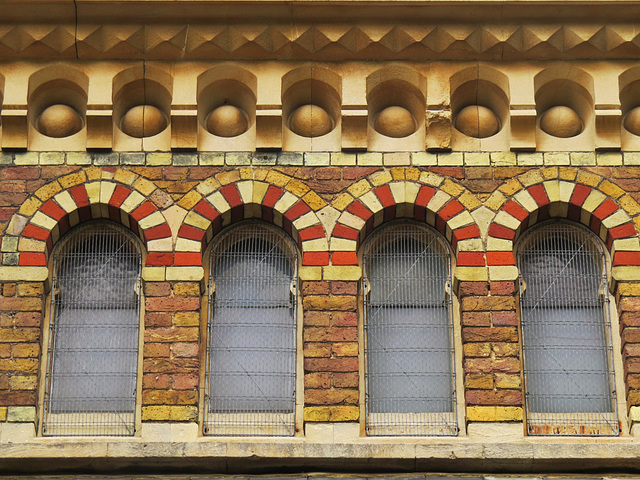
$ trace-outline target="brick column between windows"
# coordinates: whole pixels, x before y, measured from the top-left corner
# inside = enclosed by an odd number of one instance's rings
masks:
[[[200,282],[162,282],[144,282],[145,301],[144,334],[142,396],[142,421],[197,421],[200,361]]]
[[[618,282],[615,288],[615,294],[619,319],[622,352],[625,378],[627,405],[630,410],[631,419],[635,421],[635,409],[640,409],[640,283]],[[622,391],[617,395],[624,395]]]
[[[357,301],[358,281],[304,281],[302,285],[302,301],[304,313],[303,341],[304,369],[304,400],[306,421],[354,421],[359,417],[358,321],[357,310]]]
[[[0,421],[31,422],[35,421],[36,413],[38,378],[41,354],[41,345],[44,305],[44,282],[0,282]]]
[[[489,282],[481,281],[475,282],[466,281],[460,282],[458,293],[461,310],[465,396],[467,408],[467,417],[469,421],[518,421],[522,419],[522,380],[517,313],[515,297],[516,293],[515,282],[511,281]]]

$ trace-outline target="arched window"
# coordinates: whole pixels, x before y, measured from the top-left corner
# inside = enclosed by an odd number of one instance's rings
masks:
[[[135,423],[140,315],[140,289],[141,253],[138,240],[121,226],[104,222],[96,222],[73,230],[59,244],[54,253],[53,272],[42,435],[134,435]]]
[[[276,228],[252,222],[233,228],[213,245],[210,264],[207,379],[204,426],[204,433],[211,435],[293,435],[295,431],[296,342],[297,302],[296,286],[297,270],[297,251],[292,241]]]
[[[458,431],[456,419],[455,390],[450,289],[451,285],[451,258],[448,248],[439,235],[430,229],[419,225],[396,223],[374,233],[365,244],[363,253],[365,310],[364,315],[365,345],[366,430],[369,435],[456,435]]]
[[[618,435],[619,431],[612,357],[607,268],[604,250],[600,241],[593,233],[579,226],[557,221],[542,225],[526,235],[518,247],[518,262],[521,278],[520,296],[524,362],[527,421],[528,433],[535,435]]]

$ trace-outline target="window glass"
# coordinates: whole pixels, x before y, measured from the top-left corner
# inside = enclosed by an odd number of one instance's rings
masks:
[[[577,226],[556,222],[535,229],[524,239],[518,251],[518,264],[521,276],[521,314],[525,368],[527,419],[530,434],[590,434],[597,435],[618,433],[618,422],[615,410],[615,391],[611,358],[607,276],[605,270],[604,251],[598,240],[589,232]]]
[[[134,420],[138,355],[139,309],[139,279],[141,264],[141,256],[137,241],[122,228],[109,224],[97,223],[71,232],[54,254],[54,269],[48,362],[43,429],[43,435],[130,435],[134,433]]]
[[[296,297],[295,285],[297,258],[296,251],[290,240],[274,229],[255,223],[238,226],[214,245],[211,259],[209,339],[207,384],[207,409],[205,421],[205,433],[215,435],[294,435],[296,334]]]
[[[429,229],[411,224],[396,224],[375,232],[366,244],[363,256],[364,265],[366,389],[367,434],[372,435],[457,435],[454,395],[454,375],[452,341],[450,288],[451,282],[450,255],[439,235]]]

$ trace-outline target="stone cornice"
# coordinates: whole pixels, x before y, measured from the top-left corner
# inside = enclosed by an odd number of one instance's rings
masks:
[[[230,2],[198,1],[164,1],[160,0],[121,2],[99,0],[70,2],[48,1],[10,2],[3,2],[3,17],[0,21],[0,59],[135,59],[200,60],[247,59],[360,60],[372,59],[427,60],[630,59],[640,57],[640,28],[628,19],[640,18],[640,2],[585,2],[507,1],[473,2],[452,1],[350,2],[313,1],[287,2],[267,0]]]

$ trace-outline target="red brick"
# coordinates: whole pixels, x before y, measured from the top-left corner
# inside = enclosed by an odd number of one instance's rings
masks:
[[[358,265],[358,260],[356,252],[333,252],[331,256],[331,260],[333,265]]]
[[[329,282],[325,281],[306,281],[302,283],[301,291],[303,295],[325,295],[329,293],[330,289]]]
[[[200,252],[176,252],[174,258],[174,264],[177,266],[202,266],[202,258]]]
[[[142,385],[144,389],[167,389],[170,387],[171,381],[172,376],[167,375],[153,374],[147,374],[143,376]]]
[[[615,241],[615,239],[631,237],[635,236],[637,232],[634,226],[630,221],[624,224],[610,229],[608,233]]]
[[[329,265],[329,252],[305,252],[303,255],[303,262],[302,262],[304,266],[322,266]]]
[[[0,406],[35,406],[36,402],[36,392],[32,391],[18,390],[20,391],[0,391]]]
[[[79,209],[80,208],[85,207],[89,205],[88,195],[84,186],[85,185],[79,185],[68,189]]]
[[[359,395],[358,390],[354,389],[305,389],[305,404],[310,405],[341,405],[345,404],[350,405],[354,405],[358,403]]]
[[[577,206],[582,206],[584,202],[590,193],[592,189],[590,187],[580,184],[576,184],[571,198],[570,203]]]
[[[304,360],[304,367],[306,372],[358,372],[359,362],[357,357],[341,357],[339,358],[308,358]]]
[[[491,312],[462,312],[462,323],[464,326],[479,327],[487,327],[491,326]]]
[[[619,208],[616,203],[611,200],[607,198],[593,213],[594,216],[600,220],[603,220],[615,212]]]
[[[191,342],[189,343],[175,343],[171,346],[171,350],[173,357],[199,357],[199,344],[195,342]]]
[[[359,235],[358,231],[354,229],[337,223],[332,233],[332,237],[344,238],[346,239],[357,240]]]
[[[516,293],[515,282],[504,281],[506,282],[490,282],[490,289],[492,295],[508,295]]]
[[[353,214],[366,221],[372,217],[373,213],[368,209],[358,200],[354,200],[347,209],[347,211]]]
[[[457,258],[457,266],[485,266],[485,261],[483,252],[459,252]]]
[[[144,282],[144,293],[146,297],[167,296],[171,295],[171,287],[170,283],[166,282]]]
[[[492,223],[489,229],[488,235],[496,238],[500,238],[504,239],[513,240],[515,236],[515,232],[507,227],[493,223]]]
[[[21,252],[19,260],[19,265],[24,266],[46,266],[46,259],[44,253],[28,252]]]
[[[220,191],[225,198],[229,204],[231,208],[239,206],[243,203],[240,195],[235,184],[231,184],[221,188]]]
[[[358,288],[358,282],[349,282],[335,281],[331,283],[331,293],[335,295],[356,295]]]
[[[518,326],[518,320],[517,315],[515,311],[498,311],[496,312],[492,312],[492,322],[493,326]]]
[[[40,240],[45,241],[49,239],[50,235],[50,231],[44,229],[38,226],[32,224],[28,224],[25,228],[22,233],[23,236]]]
[[[456,215],[464,210],[464,208],[461,203],[457,199],[453,199],[437,213],[440,218],[446,222],[452,218]]]
[[[304,311],[304,318],[303,322],[305,326],[330,326],[331,315],[329,312],[315,311]]]
[[[167,343],[145,343],[143,349],[143,354],[145,358],[169,358],[171,355],[171,345]]]
[[[298,234],[299,238],[302,242],[313,239],[321,238],[325,237],[325,232],[323,227],[320,223],[316,225],[312,226],[299,231]]]
[[[197,389],[199,382],[199,376],[195,375],[180,374],[171,376],[171,388],[175,390],[190,390]]]
[[[342,178],[346,180],[357,180],[373,173],[382,169],[381,167],[344,167],[342,170]]]
[[[633,266],[640,265],[640,252],[633,252],[617,251],[614,256],[613,266],[624,265]]]
[[[146,266],[169,266],[173,265],[173,253],[167,252],[151,252],[147,255],[146,262]]]
[[[549,204],[549,199],[546,192],[544,188],[541,184],[537,184],[530,187],[528,191],[539,206],[543,206]]]
[[[41,170],[37,167],[26,167],[23,166],[19,167],[7,167],[0,169],[0,180],[10,180],[14,179],[19,180],[34,180],[40,178]]]
[[[515,259],[513,253],[509,251],[505,252],[486,252],[487,260],[487,265],[515,265]]]
[[[480,230],[476,224],[471,225],[459,228],[453,231],[453,236],[457,243],[462,240],[473,238],[476,238],[480,236]]]
[[[523,221],[529,216],[529,212],[527,211],[517,203],[511,200],[505,204],[502,209],[503,210],[511,215],[517,219]]]
[[[352,327],[306,327],[303,332],[303,338],[305,342],[334,342],[357,341],[357,329]]]
[[[459,283],[458,292],[459,296],[482,296],[488,294],[488,282],[479,282],[463,281]]]
[[[292,222],[303,215],[311,211],[311,209],[304,201],[300,200],[294,205],[288,209],[284,216]]]
[[[168,327],[172,325],[172,314],[167,312],[145,312],[145,327],[149,327],[160,326]]]
[[[334,373],[332,385],[337,388],[359,388],[359,377],[358,373]]]
[[[435,188],[427,186],[422,186],[419,191],[416,199],[415,204],[422,207],[426,207],[429,202],[435,193],[436,192]]]
[[[380,201],[384,208],[389,207],[395,205],[395,201],[391,191],[389,185],[384,185],[374,189],[374,192]]]
[[[171,229],[167,223],[163,223],[144,231],[144,235],[147,242],[148,241],[163,238],[171,237]]]
[[[194,211],[201,215],[205,218],[213,222],[216,218],[220,217],[219,212],[210,204],[206,200],[202,200],[194,207]]]
[[[130,189],[126,188],[121,185],[117,185],[108,203],[115,207],[120,207],[129,195],[132,193]]]
[[[66,216],[66,212],[56,203],[51,199],[43,204],[40,208],[40,211],[52,218],[58,221],[62,219],[62,218]]]
[[[150,201],[146,201],[134,210],[131,215],[132,218],[139,222],[142,219],[146,217],[156,211],[158,210]]]
[[[313,373],[309,373],[304,375],[304,381],[305,389],[314,388],[329,388],[331,385],[331,373]]]
[[[285,192],[281,189],[272,185],[268,188],[262,203],[263,205],[269,207],[274,207],[277,202]]]
[[[145,299],[146,311],[183,311],[198,310],[200,307],[200,301],[198,298],[188,297],[173,297],[167,298],[157,297],[155,298]]]
[[[465,395],[466,403],[469,405],[514,406],[522,406],[522,394],[520,390],[467,390]]]

